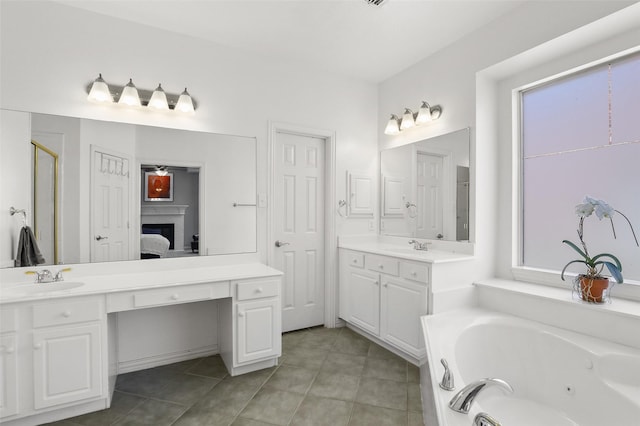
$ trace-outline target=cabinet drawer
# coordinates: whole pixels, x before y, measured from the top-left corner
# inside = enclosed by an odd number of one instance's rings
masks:
[[[365,264],[366,268],[372,270],[391,275],[398,276],[399,266],[399,260],[392,258],[388,258],[380,256],[370,255],[365,256]]]
[[[194,286],[186,288],[170,288],[166,289],[145,291],[134,294],[134,307],[139,308],[171,304],[191,302],[210,299],[212,298],[212,292],[210,286]]]
[[[237,284],[237,300],[248,300],[269,297],[277,296],[279,292],[280,280],[259,280],[261,281],[239,282]]]
[[[99,299],[91,300],[72,300],[56,303],[38,304],[33,306],[33,327],[43,327],[99,320],[102,316],[102,307]]]
[[[417,281],[423,283],[429,283],[429,267],[423,264],[407,262],[402,262],[400,265],[400,275],[404,278],[410,280]]]
[[[364,266],[364,254],[360,253],[350,252],[346,252],[345,256],[347,264],[354,267],[363,268]]]

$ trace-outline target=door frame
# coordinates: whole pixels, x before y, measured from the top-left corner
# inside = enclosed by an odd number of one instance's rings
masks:
[[[336,131],[315,128],[282,122],[269,121],[269,133],[267,150],[268,160],[267,178],[268,192],[267,220],[267,264],[273,267],[275,252],[272,242],[275,233],[274,210],[274,203],[275,181],[274,176],[275,144],[278,133],[283,133],[300,136],[312,137],[324,140],[325,163],[324,172],[324,216],[325,220],[324,257],[325,269],[324,296],[324,325],[329,328],[334,328],[338,325],[337,308],[336,304],[337,298],[337,252],[336,221],[333,204],[335,198],[336,140]]]

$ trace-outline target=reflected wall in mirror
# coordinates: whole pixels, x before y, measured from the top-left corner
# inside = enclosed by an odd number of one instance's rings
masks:
[[[466,128],[451,133],[382,151],[381,156],[381,181],[380,234],[408,237],[454,241],[469,241],[469,193],[470,129]]]
[[[32,141],[58,154],[58,185],[47,179],[51,192],[58,191],[59,205],[54,206],[52,197],[40,189],[32,193],[29,205],[16,207],[26,209],[28,222],[38,222],[38,242],[47,252],[46,264],[61,264],[129,260],[153,257],[167,257],[248,253],[257,252],[256,169],[256,139],[252,138],[32,113],[30,117],[30,128],[20,134],[30,134]],[[172,174],[172,198],[159,201],[145,202],[144,171],[155,171],[159,164]],[[151,234],[170,240],[166,251],[156,250],[158,256],[148,256]],[[32,177],[26,188],[16,186],[15,192],[44,187],[42,182],[38,182]],[[12,235],[3,235],[3,246],[10,245],[15,258],[17,243]],[[34,172],[32,158],[12,158]],[[2,140],[3,144],[29,144],[31,140]],[[16,198],[9,192],[3,203]],[[173,236],[168,238],[162,234],[170,234],[169,228],[173,228]],[[2,179],[13,179],[0,171]],[[29,152],[15,149],[11,152]],[[242,203],[242,208],[233,206]]]

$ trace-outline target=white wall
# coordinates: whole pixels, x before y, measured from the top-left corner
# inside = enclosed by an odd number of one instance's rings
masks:
[[[155,29],[49,2],[4,2],[0,2],[2,67],[0,108],[204,131],[256,137],[258,142],[258,192],[266,193],[268,121],[273,120],[335,131],[337,136],[336,200],[327,200],[333,204],[345,198],[346,186],[344,179],[347,170],[363,170],[375,175],[377,156],[376,114],[377,108],[377,89],[375,85],[330,74],[319,68],[305,68],[269,58],[250,55],[211,43],[167,31]],[[85,88],[100,72],[108,83],[123,85],[131,77],[139,88],[152,89],[161,81],[166,91],[177,93],[187,86],[198,104],[196,114],[190,118],[96,105],[87,102]],[[368,233],[368,219],[345,219],[337,218],[340,233]],[[266,207],[258,215],[258,245],[262,260],[266,258]]]
[[[23,140],[23,144],[0,143],[0,168],[2,175],[0,182],[0,199],[2,203],[0,210],[0,235],[4,235],[0,240],[0,267],[13,267],[19,239],[19,233],[23,223],[23,214],[9,215],[10,207],[25,210],[28,219],[32,214],[32,205],[30,185],[31,179],[30,154],[31,146],[30,115],[22,113],[0,110],[0,141]],[[23,159],[25,163],[13,161],[15,158]]]
[[[618,10],[634,2],[529,2],[404,71],[382,83],[379,92],[378,131],[381,148],[400,145],[471,126],[472,130],[471,166],[471,238],[476,244],[475,279],[495,276],[496,272],[498,242],[505,230],[504,224],[498,227],[499,212],[505,213],[505,205],[499,201],[499,168],[507,162],[510,168],[510,158],[504,158],[498,153],[502,142],[498,142],[494,110],[496,106],[495,81],[476,75],[479,71]],[[442,117],[430,125],[408,130],[395,137],[384,135],[383,130],[390,113],[400,114],[405,106],[416,110],[422,100],[443,106]],[[477,98],[476,93],[483,95]]]

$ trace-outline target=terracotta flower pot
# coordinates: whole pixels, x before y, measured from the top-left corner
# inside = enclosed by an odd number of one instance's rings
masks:
[[[589,302],[596,303],[603,303],[604,299],[603,295],[605,291],[609,285],[609,279],[600,277],[591,277],[582,275],[580,278],[580,284],[581,296],[582,300]]]

